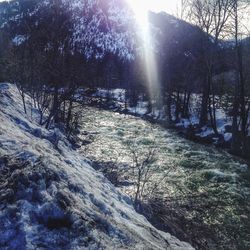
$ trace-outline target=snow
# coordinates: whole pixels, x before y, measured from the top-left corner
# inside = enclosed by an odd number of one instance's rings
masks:
[[[180,119],[180,122],[179,122],[175,124],[177,128],[178,127],[182,127],[187,128],[191,126],[193,126],[199,123],[199,119],[196,116],[192,115],[191,116],[189,119],[185,119],[185,118]]]
[[[202,137],[206,137],[212,134],[213,134],[213,129],[206,126],[205,126],[200,129],[203,131],[198,134],[198,133],[196,134]]]
[[[97,59],[103,58],[106,53],[110,53],[115,54],[124,59],[130,60],[134,60],[135,33],[127,28],[132,26],[133,18],[131,11],[126,5],[122,5],[119,0],[106,1],[104,5],[102,1],[96,0],[87,0],[83,1],[79,0],[62,0],[60,3],[61,7],[69,11],[72,24],[72,35],[70,43],[72,49],[72,53],[75,52],[75,47],[88,59],[95,57]],[[19,25],[23,17],[27,15],[35,17],[39,11],[44,11],[54,5],[53,1],[43,0],[38,2],[34,10],[28,10],[28,13],[20,13],[13,16],[10,20],[15,22]],[[15,45],[19,46],[29,38],[29,36],[24,34],[17,34],[12,40]],[[36,20],[35,26],[39,25],[40,20]],[[47,50],[50,50],[50,44],[47,45]]]
[[[6,84],[0,84],[0,183],[1,187],[0,194],[0,249],[7,249],[146,249],[193,249],[189,244],[180,241],[169,234],[157,230],[142,216],[136,213],[129,198],[117,190],[102,174],[95,171],[89,164],[89,160],[74,150],[64,136],[59,130],[49,131],[38,125],[35,116],[26,115],[23,110],[21,98],[15,85]],[[27,97],[28,108],[33,102]]]
[[[135,107],[128,107],[128,110],[133,114],[137,114],[141,116],[145,115],[146,114],[148,109],[147,106],[148,108],[148,103],[146,102],[139,102],[137,106]]]
[[[12,40],[12,42],[15,44],[13,45],[19,46],[28,39],[28,38],[22,35],[19,35],[15,36]]]
[[[224,139],[227,143],[228,142],[232,139],[232,133],[225,133],[224,135]]]
[[[108,50],[111,53],[117,54],[122,58],[126,58],[131,61],[134,57],[132,52],[134,44],[132,33],[124,28],[132,24],[132,18],[129,13],[129,9],[120,6],[118,0],[109,1],[105,7],[103,4],[95,0],[88,0],[84,1],[76,0],[71,1],[67,0],[63,0],[66,8],[70,8],[73,14],[74,26],[73,33],[73,43],[82,44],[82,52],[89,58],[94,55],[97,58],[102,58]]]
[[[101,88],[98,88],[96,92],[93,96],[97,97],[106,98],[109,96],[115,101],[120,102],[124,102],[125,100],[125,91],[126,93],[125,89],[119,89],[121,88],[113,89],[109,90]]]
[[[165,110],[165,106],[160,109],[154,108],[151,113],[148,113],[148,106],[149,106],[147,101],[143,101],[143,99],[140,95],[136,106],[132,107],[128,105],[127,109],[130,114],[137,115],[142,117],[146,115],[154,120],[159,121],[167,121],[166,113]],[[112,89],[108,90],[106,89],[98,88],[96,92],[93,96],[103,98],[107,98],[107,97],[111,98],[114,103],[111,107],[115,107],[119,108],[124,107],[126,89]],[[216,108],[216,120],[218,133],[224,138],[224,142],[229,143],[232,138],[232,133],[227,131],[225,127],[231,127],[232,121],[226,116],[225,111],[221,108]],[[199,118],[197,113],[193,112],[188,119],[186,118],[180,118],[178,122],[173,125],[178,128],[183,128],[187,129],[191,127],[199,127]],[[196,137],[205,138],[213,138],[213,141],[216,145],[218,142],[218,138],[215,136],[214,131],[211,126],[203,126],[195,135]],[[199,95],[193,95],[192,99],[191,106],[195,106],[195,102],[199,99]],[[173,105],[172,112],[172,116],[175,117],[175,109]]]

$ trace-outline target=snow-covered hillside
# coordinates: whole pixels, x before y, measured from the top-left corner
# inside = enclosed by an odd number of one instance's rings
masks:
[[[41,127],[35,122],[36,110],[33,109],[32,116],[24,114],[21,99],[17,89],[14,85],[6,84],[0,84],[0,249],[181,249],[185,250],[194,249],[188,244],[180,241],[169,234],[158,231],[148,223],[146,219],[135,212],[129,198],[120,193],[102,174],[95,171],[90,165],[88,160],[74,151],[63,135],[58,130],[48,131]]]
[[[7,26],[9,21],[14,22],[17,28],[12,39],[13,43],[18,46],[29,40],[32,44],[33,33],[47,25],[46,23],[50,17],[54,21],[53,17],[59,13],[64,17],[66,24],[59,26],[58,29],[62,28],[61,33],[56,34],[67,33],[70,37],[67,42],[69,47],[72,51],[72,53],[79,52],[88,59],[93,58],[99,59],[104,57],[108,53],[115,54],[124,59],[131,60],[134,58],[135,34],[133,28],[133,23],[134,19],[130,10],[125,1],[115,0],[110,1],[84,0],[65,0],[55,1],[41,0],[33,3],[32,8],[28,8],[19,3],[15,4],[18,6],[12,6],[11,2],[9,7],[15,9],[6,20],[0,20],[3,27]],[[53,40],[53,35],[49,37],[44,49],[48,51],[52,48]],[[60,50],[65,49],[65,40],[60,39]],[[29,16],[29,29],[24,28],[22,25],[27,22],[26,17]],[[5,6],[0,7],[0,13],[5,11]],[[56,24],[50,23],[49,29]]]

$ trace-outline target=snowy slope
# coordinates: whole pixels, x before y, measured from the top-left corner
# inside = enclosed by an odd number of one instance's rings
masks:
[[[66,42],[59,38],[59,42],[61,43],[61,49],[69,42],[72,53],[77,51],[79,52],[88,59],[93,58],[99,59],[104,57],[108,53],[115,54],[124,59],[131,60],[134,58],[133,51],[135,44],[133,25],[134,18],[131,14],[131,10],[127,6],[126,1],[116,0],[101,0],[60,0],[56,1],[52,0],[41,0],[34,4],[34,8],[28,8],[18,9],[16,14],[5,20],[5,25],[7,26],[8,21],[15,24],[17,28],[12,40],[15,45],[20,45],[24,42],[32,39],[32,34],[37,32],[35,31],[41,27],[44,28],[44,24],[47,20],[47,15],[51,17],[55,15],[51,10],[55,10],[62,15],[67,16],[67,26],[66,31],[70,36],[70,41]],[[28,30],[25,25],[27,15],[29,17],[30,26]],[[53,39],[49,41],[45,49],[50,50]],[[14,10],[17,6],[13,6],[9,3],[10,7],[9,8]],[[58,14],[58,19],[61,19]]]
[[[145,218],[135,212],[128,197],[122,194],[99,173],[92,169],[87,160],[72,149],[69,143],[59,131],[48,131],[40,127],[31,119],[30,114],[24,115],[21,99],[15,86],[8,84],[0,84],[0,249],[181,249],[185,250],[193,249],[189,244],[180,241],[169,234],[158,231],[147,222]],[[37,111],[33,110],[33,119]],[[55,141],[60,141],[56,147]]]
[[[74,25],[73,39],[73,43],[81,44],[82,52],[88,57],[94,56],[98,58],[102,57],[107,53],[117,54],[119,57],[131,60],[133,57],[133,47],[135,42],[133,36],[134,36],[132,27],[133,23],[133,18],[124,1],[116,0],[108,1],[84,0],[86,1],[78,0],[63,0],[64,3],[68,9],[68,3],[72,12],[72,17]]]

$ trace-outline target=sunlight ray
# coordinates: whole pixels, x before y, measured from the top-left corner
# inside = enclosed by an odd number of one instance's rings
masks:
[[[156,104],[156,99],[158,106],[161,102],[160,93],[160,84],[156,57],[155,56],[154,45],[152,39],[151,28],[150,30],[149,14],[150,8],[149,1],[138,1],[128,0],[128,4],[129,3],[135,15],[136,20],[138,28],[138,34],[142,42],[142,46],[143,50],[142,56],[144,64],[145,73],[147,78],[147,82],[146,82],[152,105]]]

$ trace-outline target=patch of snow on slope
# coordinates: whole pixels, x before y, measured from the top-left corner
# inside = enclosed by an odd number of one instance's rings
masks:
[[[88,164],[88,160],[73,150],[63,135],[56,131],[48,131],[40,126],[23,112],[22,102],[17,89],[14,85],[0,83],[0,194],[0,249],[7,249],[181,249],[185,250],[193,249],[189,244],[180,241],[169,234],[157,230],[147,222],[144,217],[136,213],[128,197],[120,193],[102,174],[97,172]],[[52,138],[56,134],[59,142],[55,148]],[[27,101],[32,103],[27,96]]]

